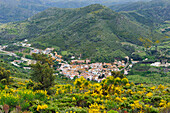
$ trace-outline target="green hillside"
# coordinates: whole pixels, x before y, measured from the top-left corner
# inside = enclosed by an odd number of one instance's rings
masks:
[[[43,5],[42,3],[41,5],[41,1],[33,0],[29,1],[31,0],[6,0],[8,1],[4,0],[1,0],[0,3],[0,23],[4,23],[17,21],[24,20],[37,13],[40,11],[42,11],[48,8],[48,7]]]
[[[14,22],[17,21],[25,20],[30,17],[37,13],[49,8],[53,7],[62,8],[78,8],[88,6],[88,5],[97,3],[105,5],[110,6],[110,4],[118,4],[127,2],[131,2],[135,0],[118,0],[120,1],[111,0],[0,0],[0,23]],[[140,1],[138,0],[136,0],[136,1]]]
[[[109,7],[112,9],[116,11],[116,12],[120,12],[125,15],[129,18],[134,21],[136,21],[140,23],[145,25],[158,27],[161,25],[159,24],[164,24],[164,22],[169,20],[170,18],[170,1],[168,0],[153,0],[149,2],[143,2],[129,3],[120,5],[116,5]]]
[[[114,58],[118,56],[124,57],[126,55],[130,55],[130,53],[134,52],[134,48],[130,46],[122,46],[120,42],[129,42],[134,44],[141,45],[141,43],[138,39],[141,37],[149,38],[151,34],[150,30],[146,26],[142,26],[136,22],[133,22],[123,15],[115,12],[108,8],[101,5],[96,4],[81,8],[73,9],[69,9],[51,8],[36,15],[31,18],[27,21],[14,23],[4,24],[0,26],[0,43],[3,44],[10,41],[12,42],[18,40],[22,40],[26,38],[30,40],[34,45],[40,48],[50,47],[51,46],[74,53],[78,54],[82,54],[83,58],[92,58],[109,61]],[[153,38],[150,40],[156,41],[157,39],[161,39],[161,35],[153,31],[152,36]]]

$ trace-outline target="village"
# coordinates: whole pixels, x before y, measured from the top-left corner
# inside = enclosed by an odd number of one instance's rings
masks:
[[[125,69],[123,68],[126,66],[125,61],[116,61],[113,63],[90,63],[90,60],[86,59],[88,60],[73,60],[72,59],[71,64],[66,64],[62,63],[60,68],[57,70],[61,70],[61,73],[67,77],[71,79],[74,79],[75,77],[80,78],[82,76],[86,79],[91,81],[92,80],[100,82],[104,79],[109,76],[111,76],[111,72],[114,71],[120,71],[124,69],[124,74],[128,74],[128,71]],[[131,64],[130,66],[132,66]]]
[[[128,75],[128,72],[132,69],[133,65],[139,62],[140,61],[135,61],[127,56],[124,58],[128,59],[125,61],[123,60],[119,61],[115,59],[114,62],[110,63],[98,63],[100,62],[92,63],[90,59],[83,60],[80,58],[76,59],[75,56],[71,56],[71,58],[72,60],[68,62],[63,60],[61,55],[59,55],[55,50],[54,52],[54,48],[47,48],[44,50],[39,49],[31,47],[31,44],[29,44],[27,39],[26,39],[22,42],[18,42],[13,44],[13,45],[25,47],[30,49],[30,53],[28,54],[32,55],[33,53],[38,54],[45,54],[51,57],[53,61],[61,65],[55,70],[58,71],[60,75],[61,74],[68,78],[72,79],[79,78],[82,76],[86,79],[92,81],[92,80],[95,81],[100,82],[107,77],[112,75],[111,71],[119,71],[123,72],[124,75]],[[35,60],[23,57],[21,57],[19,58],[21,59],[12,61],[11,64],[17,67],[21,67],[21,64],[26,64],[21,68],[30,70],[31,69],[30,64],[35,64],[36,62]],[[20,57],[15,54],[15,53],[3,50],[9,46],[7,45],[4,46],[0,46],[0,50],[1,54],[6,54],[11,56]],[[152,63],[151,66],[157,66],[155,67],[164,66],[166,67],[170,65],[169,63],[165,63],[163,64],[160,62],[154,62],[156,63]],[[58,75],[58,73],[55,74]]]

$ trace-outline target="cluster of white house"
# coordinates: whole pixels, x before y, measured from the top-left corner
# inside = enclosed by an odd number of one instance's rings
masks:
[[[62,63],[60,68],[59,69],[61,72],[60,73],[71,79],[74,79],[75,77],[79,77],[78,78],[82,76],[86,79],[91,80],[97,81],[99,82],[106,78],[106,77],[111,76],[111,72],[114,71],[120,71],[120,68],[125,66],[125,61],[121,60],[123,61],[116,61],[113,63],[94,63],[88,64],[89,63],[89,60],[87,64],[87,62],[86,60],[82,61],[84,60],[77,60],[76,59],[76,64],[70,64],[72,65],[68,64]],[[78,63],[82,62],[86,62],[86,64],[80,64],[76,65],[78,61]],[[127,72],[128,71],[124,70],[125,74],[127,74]],[[75,60],[73,61],[71,62],[75,62]]]

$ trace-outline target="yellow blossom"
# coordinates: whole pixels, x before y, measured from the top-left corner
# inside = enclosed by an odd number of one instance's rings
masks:
[[[122,102],[123,102],[121,98],[117,97],[116,96],[115,101]]]
[[[154,93],[149,92],[149,93],[145,95],[149,97],[154,95],[152,94]]]
[[[9,86],[5,85],[5,89],[8,89],[8,87]]]
[[[154,86],[149,89],[153,90],[157,87],[155,86]]]
[[[74,101],[76,101],[76,98],[74,97],[71,99]]]
[[[131,108],[134,109],[135,109],[135,104],[130,104]]]
[[[125,97],[123,97],[122,100],[124,100],[124,101],[128,99]]]
[[[125,85],[128,87],[131,85],[128,83]]]
[[[37,107],[37,111],[39,111],[39,110],[48,108],[48,105],[44,104],[45,105],[38,105]]]
[[[163,90],[165,87],[164,86],[160,84],[158,87],[158,89]]]

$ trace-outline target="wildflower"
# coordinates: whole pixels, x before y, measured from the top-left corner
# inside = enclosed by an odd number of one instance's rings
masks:
[[[37,111],[39,111],[39,110],[48,108],[48,105],[44,104],[45,105],[38,105],[37,107]]]
[[[129,83],[133,86],[135,85],[133,82]]]
[[[127,94],[131,93],[133,91],[130,89],[128,89]]]
[[[149,107],[148,103],[147,105],[144,106],[148,108],[149,108]]]
[[[5,85],[5,89],[8,89],[8,87],[9,86]]]
[[[121,80],[118,76],[116,79],[115,77],[115,80],[113,81],[118,82]]]
[[[138,94],[141,95],[143,94],[143,91],[137,91]]]
[[[114,99],[119,102],[123,102],[121,98],[117,97]]]
[[[154,93],[149,92],[149,93],[145,95],[149,97],[154,95],[152,94]]]
[[[131,85],[128,83],[125,85],[128,87]]]
[[[116,93],[113,95],[117,96],[119,94]]]
[[[158,87],[158,89],[163,90],[164,88],[164,86],[160,84]]]
[[[153,90],[157,87],[155,86],[154,86],[149,89]]]
[[[167,94],[169,92],[165,91],[162,91],[163,94]]]
[[[135,109],[135,104],[130,104],[131,108],[134,109]]]
[[[146,88],[143,88],[143,92],[146,92]]]
[[[106,97],[106,98],[110,98],[110,97],[109,93]]]
[[[71,99],[74,101],[76,101],[76,98],[74,97]]]
[[[127,98],[125,97],[123,97],[122,100],[127,100]]]
[[[159,106],[163,106],[166,105],[167,101],[166,101],[162,99],[160,104],[159,105]]]

